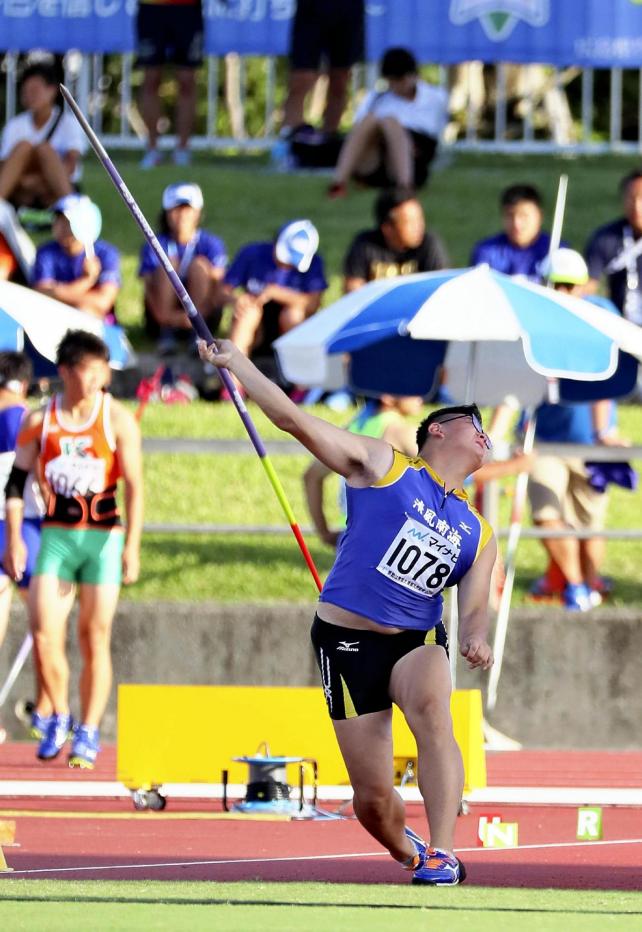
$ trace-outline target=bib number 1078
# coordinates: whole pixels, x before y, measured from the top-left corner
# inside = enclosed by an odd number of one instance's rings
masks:
[[[395,538],[377,566],[377,570],[394,582],[416,592],[432,596],[439,592],[444,586],[454,567],[454,561],[441,557],[441,551],[447,551],[452,558],[454,548],[441,535],[427,530],[412,519],[408,519]]]

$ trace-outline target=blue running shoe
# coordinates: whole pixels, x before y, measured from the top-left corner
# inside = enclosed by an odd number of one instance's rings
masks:
[[[31,716],[29,730],[29,736],[33,739],[40,741],[45,737],[48,728],[53,716],[44,716],[34,710]]]
[[[463,863],[457,858],[439,849],[428,847],[421,864],[413,873],[412,883],[416,885],[431,885],[436,886],[457,885],[465,881],[466,873]]]
[[[99,729],[96,727],[78,724],[75,729],[70,753],[68,763],[70,768],[90,769],[94,768],[97,755],[100,750],[99,737]]]
[[[593,606],[591,602],[591,594],[589,589],[584,583],[578,584],[573,584],[569,583],[565,586],[563,597],[566,610],[581,612],[589,611]]]
[[[51,717],[44,736],[39,745],[37,752],[37,757],[41,760],[51,760],[57,757],[67,740],[73,727],[73,723],[71,715],[55,714]]]

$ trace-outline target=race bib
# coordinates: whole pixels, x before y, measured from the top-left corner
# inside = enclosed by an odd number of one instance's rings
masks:
[[[460,549],[459,542],[452,541],[437,531],[408,517],[380,561],[376,569],[393,582],[423,596],[432,597],[438,594],[445,586],[456,564]]]
[[[103,491],[105,487],[105,464],[104,460],[89,456],[83,457],[75,455],[63,454],[48,462],[45,468],[45,478],[55,493],[63,497],[85,496]]]

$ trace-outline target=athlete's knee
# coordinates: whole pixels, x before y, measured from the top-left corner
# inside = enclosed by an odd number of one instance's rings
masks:
[[[426,692],[419,696],[406,711],[406,717],[409,725],[415,736],[422,736],[431,741],[451,739],[453,732],[449,698],[433,692]]]
[[[354,805],[360,816],[368,815],[370,818],[375,817],[384,817],[390,808],[391,802],[391,795],[394,791],[391,778],[390,784],[376,783],[369,783],[365,785],[354,787]]]

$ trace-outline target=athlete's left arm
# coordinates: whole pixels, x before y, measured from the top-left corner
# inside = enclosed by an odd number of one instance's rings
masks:
[[[458,584],[459,636],[459,649],[462,656],[466,658],[471,668],[489,669],[493,662],[492,651],[487,641],[489,627],[488,604],[491,575],[497,555],[497,547],[494,536],[491,536],[474,563]]]
[[[112,425],[116,442],[117,453],[125,487],[126,535],[122,561],[123,569],[123,583],[127,584],[136,582],[139,576],[140,562],[140,545],[143,522],[143,494],[142,449],[140,430],[138,423],[129,411],[117,401],[112,400]]]

